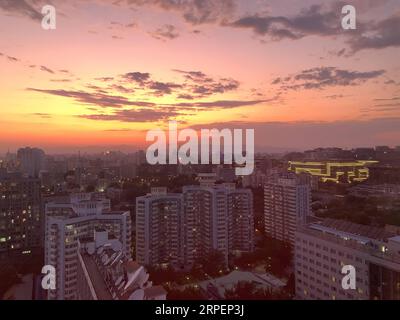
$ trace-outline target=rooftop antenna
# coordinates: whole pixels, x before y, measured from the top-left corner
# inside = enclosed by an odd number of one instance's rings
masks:
[[[78,154],[78,183],[80,187],[81,185],[81,154],[79,149]]]

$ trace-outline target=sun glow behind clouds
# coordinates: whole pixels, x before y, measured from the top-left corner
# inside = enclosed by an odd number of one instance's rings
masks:
[[[239,19],[255,12],[264,17],[283,15],[291,19],[310,7],[311,1],[290,2],[290,11],[283,9],[282,2],[268,2],[269,6],[255,1],[207,18],[206,24],[190,21],[185,13],[192,8],[166,8],[146,5],[128,9],[99,0],[88,2],[54,3],[59,11],[57,30],[49,32],[43,31],[37,21],[16,12],[0,10],[0,33],[4,45],[0,49],[0,93],[2,105],[0,111],[2,122],[0,148],[24,144],[38,144],[46,146],[106,144],[143,143],[143,131],[163,125],[173,118],[186,126],[195,126],[224,121],[231,124],[240,121],[252,123],[319,121],[337,122],[400,117],[398,100],[383,104],[374,100],[380,98],[392,98],[399,94],[398,61],[398,48],[392,45],[379,50],[379,55],[373,48],[345,56],[350,51],[349,36],[341,34],[332,35],[313,32],[297,40],[270,38],[270,34],[257,34],[257,24],[244,28]],[[395,2],[387,0],[386,4],[360,10],[361,21],[386,21],[396,9]],[[302,77],[309,70],[321,70],[321,74],[311,73],[318,83],[326,80],[320,78],[327,68],[335,68],[343,73],[345,78],[339,83],[328,81],[325,87],[307,89],[311,81]],[[384,144],[397,133],[387,132],[383,126],[378,134]],[[128,80],[123,76],[129,73],[150,74],[148,79],[133,78]],[[316,11],[323,14],[332,9],[332,1]],[[281,144],[280,132],[270,144]],[[278,78],[289,78],[289,82],[273,83]],[[372,24],[378,33],[384,24]],[[296,32],[305,32],[301,25],[291,24],[299,28]],[[366,145],[372,139],[365,137]]]

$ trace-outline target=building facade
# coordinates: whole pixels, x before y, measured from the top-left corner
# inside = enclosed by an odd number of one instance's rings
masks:
[[[17,155],[17,160],[18,158],[20,172],[29,177],[39,177],[40,171],[45,169],[45,154],[43,150],[36,148],[25,147],[27,148],[22,148],[18,150]]]
[[[366,300],[371,299],[400,300],[400,237],[379,228],[359,225],[344,221],[329,219],[319,221],[300,227],[296,233],[295,260],[295,266],[296,296],[300,299],[331,300]],[[355,288],[345,289],[341,283],[346,274],[341,272],[344,266],[353,266],[355,271]]]
[[[238,189],[232,188],[227,193],[228,226],[228,244],[229,252],[253,252],[255,248],[254,234],[255,228],[254,224],[253,201],[253,195],[250,189]]]
[[[183,206],[182,195],[178,194],[167,194],[166,188],[153,188],[151,194],[136,199],[136,259],[140,264],[147,265],[156,265],[171,264],[176,267],[184,264],[184,249],[183,226]]]
[[[199,186],[184,186],[182,194],[168,194],[165,189],[154,189],[151,194],[143,197],[138,197],[136,201],[136,254],[138,262],[145,265],[155,265],[170,264],[177,268],[190,268],[196,261],[208,257],[214,250],[222,253],[227,264],[229,253],[238,251],[249,252],[254,251],[254,225],[253,200],[251,191],[247,189],[236,189],[234,184],[213,185],[208,182]]]
[[[56,290],[49,290],[48,299],[65,300],[77,299],[77,276],[78,254],[78,239],[92,236],[94,232],[97,228],[102,228],[122,243],[122,252],[127,258],[131,258],[131,222],[129,212],[119,211],[112,211],[110,208],[110,201],[104,198],[102,194],[92,193],[83,193],[79,194],[74,194],[63,199],[58,199],[53,202],[46,203],[45,211],[46,215],[45,238],[45,263],[54,267],[56,271]]]
[[[344,160],[326,160],[322,161],[289,161],[289,171],[297,174],[306,173],[318,177],[321,182],[349,183],[356,182],[361,182],[367,180],[369,177],[369,167],[379,162],[378,161],[368,160],[363,161],[359,160],[350,161]]]
[[[305,223],[307,217],[311,212],[311,195],[309,179],[305,176],[301,177],[291,174],[280,174],[275,180],[264,185],[264,215],[265,233],[274,238],[294,245],[296,225]]]
[[[33,251],[42,250],[43,246],[43,218],[39,179],[24,177],[19,173],[5,173],[0,178],[0,259],[6,259],[10,262],[11,257],[16,257],[25,255],[29,256]]]

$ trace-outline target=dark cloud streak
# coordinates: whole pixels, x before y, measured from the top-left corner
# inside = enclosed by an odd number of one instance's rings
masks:
[[[11,14],[15,14],[24,16],[28,17],[33,20],[37,21],[41,21],[43,17],[40,12],[31,5],[28,1],[24,0],[1,0],[0,3],[0,9]]]
[[[168,24],[167,24],[159,28],[154,31],[149,33],[152,37],[158,40],[163,40],[161,41],[168,40],[173,40],[179,37],[179,33],[174,25]]]
[[[318,67],[310,69],[304,70],[294,75],[284,78],[286,79],[278,78],[272,81],[272,84],[279,84],[283,90],[314,89],[322,89],[327,87],[344,86],[354,86],[362,84],[371,79],[377,78],[386,73],[385,70],[376,70],[364,72],[340,69],[333,67]]]

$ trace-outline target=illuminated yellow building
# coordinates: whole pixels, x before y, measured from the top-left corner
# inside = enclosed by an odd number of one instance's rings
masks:
[[[313,176],[320,177],[320,181],[325,182],[330,181],[338,183],[340,182],[344,183],[361,182],[367,180],[369,176],[369,171],[368,166],[378,163],[378,161],[364,160],[345,161],[339,160],[328,160],[326,161],[289,161],[289,171],[297,174],[306,173],[310,174]]]

